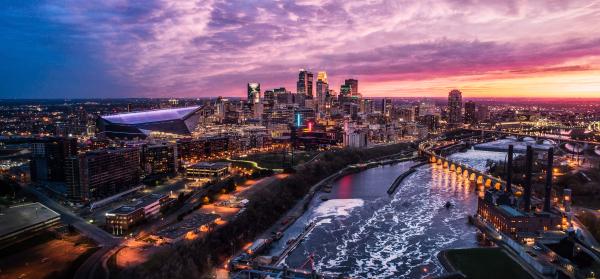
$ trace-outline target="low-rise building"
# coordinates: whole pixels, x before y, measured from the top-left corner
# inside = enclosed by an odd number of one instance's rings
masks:
[[[141,222],[155,217],[159,214],[161,209],[169,204],[172,200],[165,194],[151,194],[140,199],[130,204],[122,206],[105,214],[106,220],[106,225],[109,231],[116,235],[122,235]]]
[[[60,215],[56,212],[41,204],[41,203],[34,203],[24,204],[10,207],[2,210],[2,214],[0,214],[0,248],[7,246],[17,241],[24,240],[38,232],[43,231],[60,223]]]
[[[226,162],[201,162],[190,166],[186,170],[186,177],[191,178],[221,178],[229,173],[229,169],[231,164]]]

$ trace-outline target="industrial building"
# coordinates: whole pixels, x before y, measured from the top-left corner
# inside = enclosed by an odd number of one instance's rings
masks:
[[[552,209],[551,204],[551,195],[553,160],[553,149],[548,150],[548,158],[546,184],[543,208],[538,208],[532,207],[532,187],[531,183],[532,169],[534,158],[532,146],[527,146],[525,172],[526,178],[522,197],[517,197],[513,192],[511,184],[512,177],[513,146],[510,144],[508,152],[506,186],[504,190],[496,189],[490,189],[485,192],[483,197],[478,198],[478,204],[477,213],[480,217],[497,230],[518,240],[530,239],[538,236],[541,232],[561,229],[562,221],[562,217],[560,213]]]
[[[190,107],[156,110],[110,115],[100,116],[97,121],[98,135],[102,135],[110,138],[129,139],[139,138],[143,139],[151,135],[162,136],[183,136],[190,135],[196,128],[201,116],[201,107],[197,106]]]

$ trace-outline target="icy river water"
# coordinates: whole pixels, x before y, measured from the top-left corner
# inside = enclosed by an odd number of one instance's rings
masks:
[[[430,164],[419,167],[401,183],[394,194],[390,196],[386,191],[396,178],[417,162],[404,162],[399,164],[377,167],[343,177],[334,183],[331,193],[321,193],[315,196],[308,210],[285,233],[284,237],[272,247],[270,254],[277,255],[283,250],[287,240],[298,235],[311,221],[317,224],[298,247],[285,259],[284,264],[293,268],[301,267],[309,255],[313,255],[315,269],[320,272],[343,274],[358,278],[423,278],[442,274],[443,270],[436,257],[439,251],[450,248],[467,247],[476,247],[476,229],[467,223],[467,215],[476,213],[477,197],[474,187],[465,179],[436,165]],[[466,152],[453,154],[451,158],[481,170],[486,170],[486,160],[504,160],[504,153],[498,152],[470,150]],[[449,200],[455,206],[447,210],[444,205]],[[328,200],[322,201],[321,196],[326,196]],[[310,269],[309,265],[302,268]]]

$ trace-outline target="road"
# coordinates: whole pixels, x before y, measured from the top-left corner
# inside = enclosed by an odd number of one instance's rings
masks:
[[[59,203],[32,187],[26,185],[22,185],[23,189],[32,194],[43,204],[60,214],[62,222],[73,226],[84,235],[94,240],[100,245],[113,245],[119,243],[120,239],[114,237],[109,233],[94,225],[89,223],[85,220],[74,213],[68,208]]]
[[[86,260],[78,269],[74,277],[75,279],[98,278],[108,278],[107,270],[99,269],[103,264],[110,256],[109,252],[122,243],[122,239],[116,237],[96,226],[91,224],[71,211],[71,210],[42,193],[29,185],[20,185],[24,190],[36,196],[39,201],[46,206],[60,214],[62,222],[73,226],[81,233],[87,237],[94,240],[102,248],[86,259]]]

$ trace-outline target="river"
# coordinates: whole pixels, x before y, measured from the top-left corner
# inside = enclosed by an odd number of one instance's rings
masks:
[[[310,263],[305,260],[313,254],[315,269],[320,272],[348,275],[357,278],[423,278],[442,274],[443,270],[436,257],[437,253],[443,249],[476,246],[476,229],[468,224],[466,215],[476,213],[477,198],[474,187],[466,180],[454,173],[432,164],[422,166],[404,180],[393,195],[389,196],[386,191],[397,176],[410,168],[415,162],[405,162],[397,164],[373,168],[343,177],[335,182],[331,193],[320,193],[313,199],[307,212],[286,230],[284,237],[273,246],[269,254],[278,255],[283,250],[287,240],[296,236],[312,221],[317,224],[300,245],[283,261],[289,267],[310,269]],[[504,153],[498,152],[470,150],[464,153],[457,153],[450,157],[456,160],[461,161],[481,170],[485,170],[487,159],[504,160]],[[449,200],[455,205],[450,209],[445,209],[444,204]],[[325,196],[330,200],[322,201],[321,196]]]

